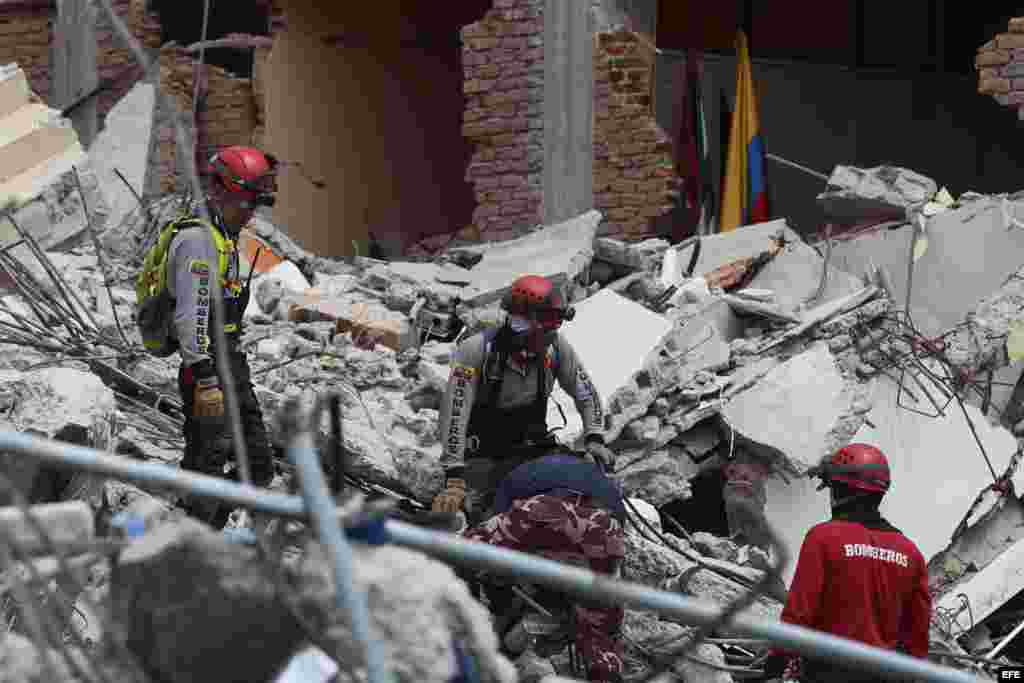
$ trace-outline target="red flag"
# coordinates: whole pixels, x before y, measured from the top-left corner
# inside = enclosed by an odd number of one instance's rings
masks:
[[[676,171],[681,180],[681,193],[685,208],[685,218],[677,223],[674,238],[679,241],[692,234],[705,231],[707,226],[712,222],[711,213],[713,209],[714,197],[711,175],[710,153],[707,138],[702,89],[703,64],[699,53],[691,48],[686,55],[685,63],[678,66],[678,77],[683,86],[682,101],[676,112],[675,128],[676,154]]]

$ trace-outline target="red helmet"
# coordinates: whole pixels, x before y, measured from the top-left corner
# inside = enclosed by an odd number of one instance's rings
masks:
[[[873,446],[861,443],[852,443],[838,450],[823,469],[826,481],[842,482],[851,488],[867,492],[886,493],[891,486],[890,468],[886,457],[880,450]]]
[[[210,169],[228,192],[235,193],[247,192],[253,195],[254,203],[270,206],[274,203],[273,193],[277,191],[275,170],[278,164],[277,159],[254,148],[241,146],[232,146],[223,149],[210,159]]]
[[[544,277],[536,275],[527,275],[517,278],[503,298],[501,304],[502,310],[534,320],[546,327],[557,327],[564,320],[571,320],[575,313],[574,308],[564,308],[560,294],[552,282]]]

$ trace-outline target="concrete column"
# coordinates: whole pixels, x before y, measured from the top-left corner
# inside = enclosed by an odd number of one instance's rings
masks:
[[[590,22],[591,2],[558,0],[546,0],[544,12],[544,158],[543,181],[544,223],[549,224],[565,220],[591,209],[593,205],[593,35]]]
[[[58,0],[57,20],[54,26],[54,62],[52,66],[52,106],[63,109],[79,101],[83,97],[96,89],[99,83],[96,58],[97,42],[95,34],[96,10],[92,3],[87,0]],[[88,146],[97,134],[97,98],[93,96],[77,105],[70,116],[83,148]]]

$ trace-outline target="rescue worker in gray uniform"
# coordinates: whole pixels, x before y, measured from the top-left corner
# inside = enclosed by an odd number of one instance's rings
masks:
[[[564,307],[559,293],[549,279],[530,274],[517,279],[501,303],[508,317],[502,327],[472,336],[458,345],[440,414],[441,463],[446,473],[445,489],[435,497],[432,508],[434,512],[453,513],[464,511],[471,526],[490,517],[498,484],[517,466],[546,454],[556,443],[549,433],[546,419],[548,399],[555,381],[573,398],[582,418],[587,454],[608,470],[614,463],[614,453],[604,444],[602,403],[593,383],[571,345],[557,332],[563,321],[572,317],[572,309]]]
[[[183,403],[185,448],[181,468],[215,476],[223,476],[225,463],[234,457],[230,428],[225,419],[223,374],[217,366],[212,302],[210,298],[210,278],[220,271],[225,315],[224,336],[246,442],[253,483],[265,487],[273,477],[272,453],[259,404],[252,387],[249,366],[244,352],[239,347],[243,314],[249,299],[248,287],[241,287],[237,238],[259,205],[273,205],[276,186],[274,171],[276,161],[258,150],[246,147],[227,147],[211,159],[213,178],[207,200],[213,226],[207,225],[190,216],[169,227],[178,230],[168,250],[167,287],[174,301],[172,334],[176,339],[182,362],[179,371],[179,389]],[[219,529],[225,524],[231,509],[212,500],[195,497],[183,501],[187,513]]]

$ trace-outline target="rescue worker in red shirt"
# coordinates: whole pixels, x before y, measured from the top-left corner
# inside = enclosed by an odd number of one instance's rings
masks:
[[[931,609],[926,563],[917,546],[881,516],[878,508],[891,483],[889,463],[879,448],[857,442],[841,449],[810,474],[822,477],[821,488],[829,487],[833,519],[813,527],[805,537],[781,621],[926,659]],[[878,680],[877,674],[842,667],[838,662],[805,658],[775,650],[766,665],[767,676],[808,682],[859,683]]]

